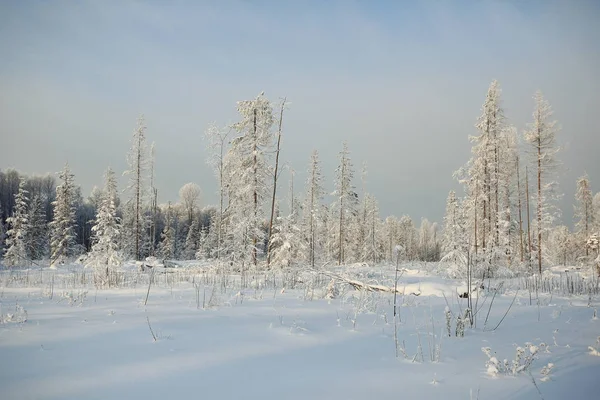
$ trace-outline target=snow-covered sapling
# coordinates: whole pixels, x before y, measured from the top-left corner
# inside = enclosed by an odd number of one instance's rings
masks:
[[[600,336],[598,336],[596,342],[595,347],[593,346],[589,346],[590,354],[596,356],[600,356]]]

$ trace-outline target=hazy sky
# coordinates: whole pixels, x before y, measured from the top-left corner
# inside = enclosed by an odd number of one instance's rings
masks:
[[[108,164],[121,173],[125,168],[125,157],[138,114],[146,114],[148,140],[156,142],[158,201],[176,200],[178,189],[187,182],[197,182],[204,190],[204,203],[216,203],[216,182],[207,164],[203,132],[212,120],[222,125],[236,120],[235,101],[254,98],[261,90],[274,102],[285,95],[292,104],[285,116],[282,158],[296,170],[296,188],[303,187],[304,173],[312,149],[319,149],[328,190],[332,190],[332,178],[342,141],[347,139],[356,171],[358,188],[361,163],[368,162],[367,189],[379,200],[383,215],[411,215],[417,223],[422,216],[441,222],[448,190],[458,187],[451,174],[471,157],[468,135],[476,133],[474,126],[490,82],[497,78],[503,90],[503,103],[509,120],[522,132],[532,113],[534,91],[540,88],[553,107],[562,128],[558,141],[566,147],[561,157],[566,169],[561,177],[564,218],[570,225],[576,177],[587,171],[595,191],[600,191],[600,18],[600,1],[248,1],[0,1],[0,169],[13,167],[27,174],[59,171],[67,159],[86,195],[94,185],[102,185],[102,175]]]

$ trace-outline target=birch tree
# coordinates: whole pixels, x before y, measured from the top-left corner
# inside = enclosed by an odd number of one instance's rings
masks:
[[[535,229],[537,234],[536,243],[538,267],[538,272],[542,274],[543,254],[543,238],[549,231],[558,214],[558,210],[555,204],[558,196],[557,191],[557,183],[555,179],[556,171],[559,165],[557,155],[559,148],[556,143],[556,134],[559,129],[556,121],[550,119],[553,112],[548,102],[544,98],[539,90],[534,96],[535,104],[533,115],[533,122],[529,124],[524,136],[526,142],[529,146],[529,150],[537,176],[536,182],[537,186],[535,193],[535,211],[536,218]]]

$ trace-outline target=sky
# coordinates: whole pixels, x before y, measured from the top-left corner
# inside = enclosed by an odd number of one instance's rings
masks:
[[[206,161],[208,152],[203,133],[212,121],[222,126],[237,121],[236,102],[253,98],[262,91],[275,103],[285,96],[290,104],[284,117],[281,159],[295,171],[295,192],[302,190],[312,149],[319,150],[327,189],[333,192],[333,177],[343,140],[347,142],[356,171],[355,185],[361,188],[360,169],[367,163],[366,189],[379,200],[382,216],[408,214],[418,223],[423,216],[441,223],[448,190],[462,191],[451,174],[470,159],[469,135],[477,134],[474,126],[491,80],[497,79],[502,89],[502,101],[508,120],[522,133],[532,116],[534,91],[540,89],[553,108],[561,129],[557,139],[564,149],[560,154],[563,222],[571,225],[576,178],[587,172],[594,191],[600,191],[600,128],[597,117],[600,106],[600,2],[592,0],[556,1],[307,1],[90,1],[0,1],[0,169],[15,168],[26,174],[57,172],[68,161],[85,195],[101,184],[103,173],[109,165],[118,172],[126,170],[126,156],[138,115],[145,114],[148,140],[156,145],[156,178],[160,202],[177,201],[179,188],[189,181],[201,186],[204,205],[217,203],[217,182]],[[288,169],[282,174],[280,197],[287,195]]]

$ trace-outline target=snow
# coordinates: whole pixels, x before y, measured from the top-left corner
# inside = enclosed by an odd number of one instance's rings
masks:
[[[22,272],[0,272],[0,398],[5,399],[66,399],[265,398],[300,399],[427,398],[463,399],[478,395],[482,399],[521,399],[540,398],[528,372],[506,375],[497,369],[507,360],[511,367],[519,346],[535,356],[530,371],[544,399],[595,398],[600,391],[600,357],[592,356],[600,329],[600,322],[592,317],[599,300],[595,298],[540,294],[539,311],[536,300],[530,305],[528,292],[520,291],[508,315],[497,330],[493,330],[511,304],[516,292],[510,288],[498,293],[485,323],[491,296],[481,292],[475,328],[466,328],[464,339],[446,336],[445,307],[455,315],[465,309],[467,299],[458,299],[457,290],[464,282],[440,278],[417,266],[407,266],[400,279],[398,339],[408,355],[395,358],[394,344],[393,293],[356,291],[348,285],[340,285],[337,299],[325,299],[330,278],[294,287],[281,275],[258,274],[247,279],[255,286],[240,288],[240,277],[231,277],[224,290],[209,272],[203,272],[189,264],[169,274],[157,274],[145,307],[148,274],[131,267],[124,272],[132,279],[122,289],[96,290],[91,283],[81,284],[81,266],[71,265],[54,270]],[[388,285],[383,276],[393,277],[393,267],[348,267],[335,269],[361,282],[372,279]],[[435,346],[441,348],[439,362],[430,361]],[[486,365],[488,358],[481,348],[488,348],[496,363]],[[419,296],[408,293],[419,289]]]

